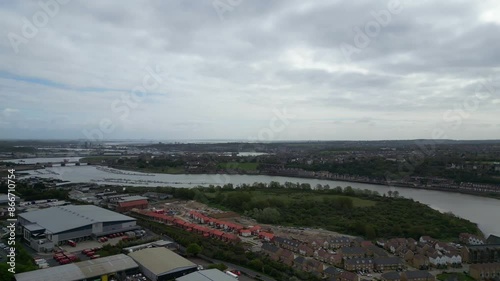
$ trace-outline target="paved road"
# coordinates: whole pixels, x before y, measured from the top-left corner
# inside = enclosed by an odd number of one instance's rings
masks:
[[[239,270],[243,274],[248,276],[254,278],[257,276],[261,276],[259,277],[261,280],[268,281],[276,281],[276,280],[270,277],[266,276],[261,273],[254,271],[250,269],[233,264],[219,260],[211,259],[214,263],[221,263],[226,264],[229,268]]]

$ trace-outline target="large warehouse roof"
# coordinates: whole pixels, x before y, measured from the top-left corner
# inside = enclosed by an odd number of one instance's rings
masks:
[[[48,208],[19,214],[19,216],[31,222],[35,223],[53,233],[57,233],[92,224],[99,222],[126,221],[132,221],[136,219],[121,214],[92,205],[69,205],[65,206],[61,206]]]
[[[148,200],[148,198],[146,197],[134,195],[135,196],[132,196],[122,197],[120,201],[119,199],[118,202],[126,202],[142,200]]]
[[[225,273],[217,269],[208,269],[210,270],[206,270],[194,272],[178,278],[177,277],[176,281],[234,281],[235,279],[236,278],[232,277]]]
[[[80,262],[59,266],[22,273],[15,274],[16,281],[31,281],[35,280],[40,281],[71,281],[82,280],[116,272],[137,268],[139,266],[131,258],[123,254],[120,254],[112,256],[106,257]]]
[[[123,254],[119,254],[117,255],[80,262],[76,264],[84,274],[88,278],[99,276],[110,273],[132,269],[138,267],[138,264],[134,260],[127,256]]]
[[[167,273],[183,269],[191,268],[196,266],[195,264],[179,255],[167,249],[162,247],[156,248],[149,248],[130,253],[128,255],[141,265],[146,268],[154,274],[158,276]]]

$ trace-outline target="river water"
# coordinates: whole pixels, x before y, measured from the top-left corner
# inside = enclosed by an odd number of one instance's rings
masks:
[[[73,162],[77,162],[83,157],[55,157],[51,158],[28,158],[16,159],[0,160],[0,162],[12,162],[16,164],[27,164],[48,163],[61,163],[66,161]]]
[[[339,186],[344,187],[349,186],[356,188],[377,191],[381,194],[397,190],[400,196],[416,200],[442,212],[450,212],[476,223],[485,234],[500,234],[500,200],[457,193],[407,188],[339,181],[258,175],[236,175],[220,174],[216,175],[198,174],[148,174],[118,170],[95,166],[70,166],[68,167],[56,167],[28,172],[32,175],[47,178],[55,178],[72,182],[94,182],[100,184],[120,184],[134,186],[158,186],[191,187],[200,185],[207,186],[211,184],[220,185],[231,183],[235,185],[242,184],[252,184],[257,181],[267,183],[274,181],[281,183],[290,182],[297,183],[309,183],[313,188],[318,184],[324,185],[328,184],[332,188]]]

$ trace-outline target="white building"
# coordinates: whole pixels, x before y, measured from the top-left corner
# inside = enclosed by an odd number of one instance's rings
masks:
[[[55,245],[60,245],[68,240],[73,240],[77,242],[86,239],[91,239],[109,234],[137,229],[136,219],[105,209],[92,205],[68,205],[43,209],[19,214],[18,217],[18,232],[22,234],[24,240],[28,242],[32,248],[38,251],[47,250],[52,250]]]

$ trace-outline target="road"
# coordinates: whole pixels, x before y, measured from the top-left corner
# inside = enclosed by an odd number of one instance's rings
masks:
[[[251,277],[250,281],[251,280],[256,280],[254,279],[257,275],[261,280],[268,281],[276,281],[276,280],[270,277],[266,276],[261,273],[252,270],[247,268],[243,267],[230,263],[218,260],[212,259],[211,260],[215,263],[222,263],[226,265],[231,269],[235,269],[239,271],[243,274],[248,276]],[[244,280],[241,278],[240,276],[240,280]]]

